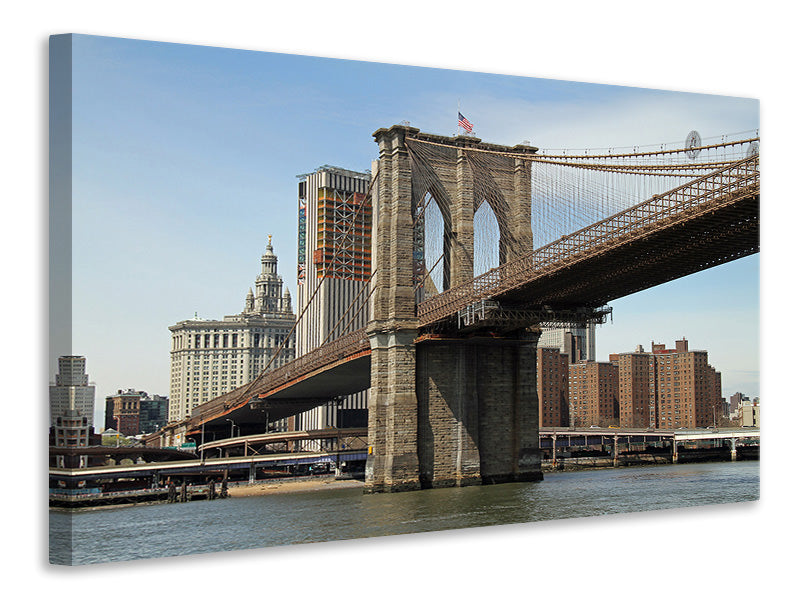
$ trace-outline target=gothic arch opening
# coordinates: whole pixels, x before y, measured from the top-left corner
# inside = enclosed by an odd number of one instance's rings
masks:
[[[426,194],[423,203],[425,207],[424,216],[424,272],[427,276],[423,285],[424,297],[429,297],[443,291],[446,282],[445,273],[445,223],[443,214],[437,202],[433,200],[430,194]]]
[[[500,228],[494,212],[487,201],[483,201],[475,212],[473,219],[473,250],[474,254],[473,267],[473,276],[477,277],[500,265]]]

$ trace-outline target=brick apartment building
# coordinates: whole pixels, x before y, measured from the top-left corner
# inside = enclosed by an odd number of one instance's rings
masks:
[[[569,365],[569,373],[568,384],[572,425],[577,427],[618,425],[619,421],[619,372],[617,366],[609,362],[582,361]]]
[[[612,354],[609,358],[611,363],[617,365],[619,380],[619,423],[620,427],[643,428],[650,427],[654,419],[651,419],[650,384],[651,355],[638,346],[636,351],[628,353]]]
[[[539,397],[539,421],[541,427],[574,426],[578,427],[615,425],[632,428],[661,428],[670,429],[716,426],[725,414],[725,401],[722,395],[721,374],[708,364],[708,353],[704,350],[690,350],[686,338],[676,341],[675,348],[668,349],[665,344],[652,344],[650,353],[639,346],[633,352],[610,354],[608,363],[586,360],[570,363],[568,355],[555,348],[537,348],[537,390]]]
[[[568,355],[561,352],[559,348],[549,347],[538,347],[537,352],[537,389],[539,400],[539,427],[548,427],[569,426],[568,377],[569,369]]]
[[[721,389],[721,375],[708,362],[708,353],[704,350],[688,350],[688,342],[685,338],[676,342],[675,348],[668,350],[664,344],[652,344],[650,375],[651,426],[660,428],[703,427],[716,425],[724,413],[724,400]]]

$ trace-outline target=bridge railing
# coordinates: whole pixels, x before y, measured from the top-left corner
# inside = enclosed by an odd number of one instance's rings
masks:
[[[366,334],[366,328],[361,328],[338,338],[310,352],[264,374],[254,381],[195,408],[190,419],[195,427],[208,418],[232,408],[253,397],[281,386],[296,378],[333,363],[358,352],[369,348],[369,341]]]
[[[640,203],[635,206],[552,242],[526,255],[495,268],[471,281],[450,289],[419,304],[417,310],[420,326],[426,326],[451,316],[472,303],[499,295],[540,277],[545,276],[567,265],[608,250],[611,245],[621,243],[670,225],[679,220],[689,220],[706,207],[724,200],[733,201],[742,194],[759,185],[759,156],[755,155],[723,168]]]
[[[325,344],[302,356],[295,359],[265,374],[263,378],[255,388],[251,390],[251,394],[263,393],[287,383],[296,378],[333,363],[363,350],[369,349],[369,342],[366,332],[366,328],[362,328],[341,336],[332,341]]]

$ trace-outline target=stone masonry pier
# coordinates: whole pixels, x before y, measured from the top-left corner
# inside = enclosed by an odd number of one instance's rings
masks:
[[[495,180],[490,167],[473,167],[465,157],[464,147],[482,147],[480,139],[465,136],[436,139],[453,159],[432,164],[426,182],[414,181],[407,139],[420,135],[416,128],[397,126],[374,133],[379,149],[379,171],[374,193],[373,258],[376,273],[373,280],[372,315],[367,331],[371,347],[371,388],[369,410],[369,434],[365,492],[392,492],[426,488],[538,480],[542,478],[538,441],[538,400],[536,392],[536,346],[540,332],[537,326],[509,331],[451,332],[433,335],[419,331],[416,315],[413,250],[415,245],[413,215],[422,195],[430,193],[448,217],[445,234],[445,286],[473,279],[473,220],[476,209],[487,199],[501,226],[501,261],[513,258],[530,246],[530,162],[518,159],[520,151],[532,152],[536,149],[490,145],[493,152],[515,153],[497,167],[505,171]],[[488,179],[500,182],[482,199],[478,182]]]

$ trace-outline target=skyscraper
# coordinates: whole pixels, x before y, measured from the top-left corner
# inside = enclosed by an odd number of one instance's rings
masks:
[[[56,376],[55,383],[50,385],[49,391],[50,407],[50,418],[51,426],[55,426],[57,417],[67,416],[67,411],[76,411],[80,416],[86,417],[89,427],[93,426],[95,387],[89,384],[88,376],[86,372],[86,359],[82,356],[61,356],[58,360],[58,372]]]
[[[367,325],[369,317],[367,301],[371,271],[372,223],[372,202],[368,195],[370,174],[324,165],[312,173],[298,176],[298,302],[297,355],[301,356],[344,333]],[[302,414],[295,425],[299,429],[314,429],[332,426],[366,424],[366,391],[325,405]]]
[[[255,281],[255,293],[250,289],[246,295],[244,309],[241,313],[218,320],[191,319],[182,321],[168,328],[172,333],[171,367],[168,421],[177,421],[187,417],[196,406],[252,381],[269,365],[270,370],[286,363],[295,357],[294,337],[291,333],[295,320],[288,289],[284,290],[282,277],[277,272],[278,259],[274,252],[270,237],[261,260],[261,271]]]
[[[52,437],[53,446],[84,447],[89,446],[93,427],[95,386],[89,384],[85,356],[61,356],[58,360],[58,373],[54,382],[49,389],[50,411],[50,421]],[[88,466],[88,456],[69,457],[56,455],[54,466],[75,468]]]

